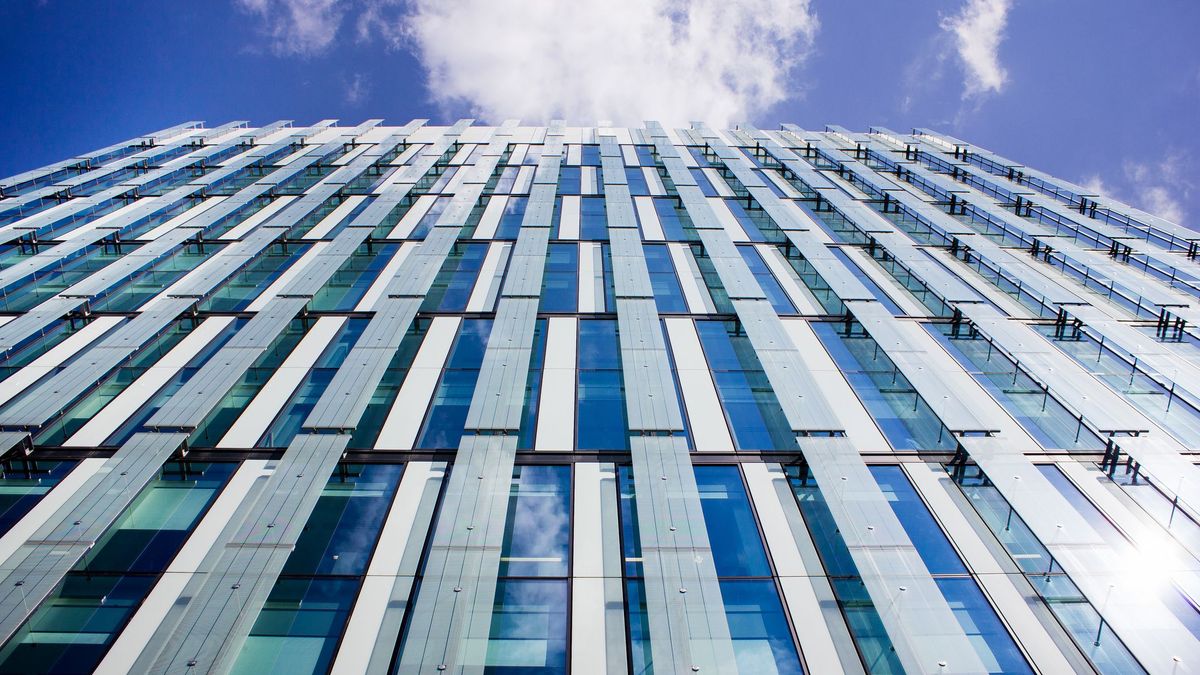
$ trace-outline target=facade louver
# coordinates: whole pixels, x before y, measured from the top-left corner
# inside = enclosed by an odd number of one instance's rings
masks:
[[[935,131],[676,128],[455,123],[345,126],[329,120],[311,126],[186,123],[0,181],[0,673],[364,673],[508,675],[895,673],[1200,673],[1200,297],[1200,234]]]

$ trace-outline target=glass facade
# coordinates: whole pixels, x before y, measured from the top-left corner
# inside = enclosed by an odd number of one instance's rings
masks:
[[[68,162],[0,180],[0,673],[474,673],[487,675],[905,673],[1188,673],[1200,664],[1200,235],[932,130],[691,128],[385,124],[376,119],[360,125],[176,126]]]

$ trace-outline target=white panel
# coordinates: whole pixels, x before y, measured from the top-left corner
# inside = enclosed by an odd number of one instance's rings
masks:
[[[67,447],[88,447],[99,446],[147,402],[201,351],[218,336],[221,331],[233,323],[234,317],[211,317],[205,320],[134,381],[127,386],[84,425],[62,444]]]
[[[423,195],[418,198],[387,236],[392,239],[402,239],[408,237],[433,205],[438,197],[432,195]]]
[[[467,312],[483,312],[492,311],[499,288],[506,266],[508,254],[511,244],[500,242],[492,242],[482,264],[473,290],[466,307]]]
[[[405,149],[390,162],[389,163],[390,166],[402,166],[425,147],[421,144],[414,144]],[[391,178],[389,176],[389,183],[391,182]]]
[[[355,307],[355,311],[371,311],[376,303],[381,297],[404,261],[410,254],[420,246],[420,242],[404,242],[390,260]]]
[[[73,497],[83,498],[78,492],[85,483],[102,469],[108,460],[104,458],[85,458],[47,494],[0,538],[0,564],[4,563],[22,545],[44,525]]]
[[[435,470],[431,462],[411,462],[406,465],[392,505],[379,538],[378,548],[372,557],[363,585],[350,616],[331,671],[341,675],[366,673],[375,643],[382,625],[413,527],[417,523],[418,509],[423,495],[431,482],[435,484],[442,479],[443,471]],[[422,522],[418,526],[426,527],[427,523]]]
[[[780,499],[780,485],[791,495],[786,476],[777,464],[748,463],[743,465],[747,486],[782,587],[789,614],[797,628],[808,671],[816,673],[836,673],[842,670],[835,641],[826,621],[792,530],[784,505]],[[812,576],[821,576],[824,572],[819,569],[812,572]],[[798,507],[793,503],[790,510],[798,511]]]
[[[463,145],[452,157],[449,163],[451,165],[462,165],[466,163],[470,156],[477,146],[476,144],[468,144]]]
[[[147,198],[139,199],[83,224],[72,230],[61,235],[56,235],[56,238],[64,241],[73,239],[104,226],[110,222],[126,215],[126,212],[136,208],[143,207],[161,202],[166,197],[158,196]]]
[[[579,239],[581,199],[579,196],[568,195],[561,197],[560,224],[557,238],[561,240]]]
[[[260,209],[237,225],[218,237],[219,240],[235,240],[240,239],[250,231],[267,220],[281,210],[297,197],[290,195],[285,195],[276,198],[271,203]]]
[[[464,165],[456,169],[454,174],[445,184],[439,192],[439,194],[446,195],[451,195],[462,192],[462,187],[465,181],[471,174],[470,167],[475,165]]]
[[[581,164],[582,153],[582,149],[581,145],[573,144],[567,145],[566,164],[570,166],[577,166]]]
[[[58,211],[63,211],[76,206],[73,200],[68,200],[44,209],[30,215],[0,228],[0,235],[5,234],[9,232],[23,227],[30,219],[43,217]]]
[[[322,238],[339,224],[343,220],[360,204],[367,198],[362,195],[355,195],[347,198],[309,231],[301,239],[318,239]]]
[[[585,166],[581,168],[581,194],[588,195],[593,195],[598,194],[598,175],[597,168],[593,166]]]
[[[515,145],[507,161],[507,165],[512,166],[521,165],[528,153],[529,144],[523,143]]]
[[[261,293],[247,306],[246,311],[251,312],[261,311],[282,291],[291,283],[302,274],[307,267],[313,263],[316,258],[332,242],[318,241],[307,251],[272,282],[270,286]]]
[[[824,311],[817,300],[802,282],[776,246],[768,244],[756,244],[756,248],[774,277],[779,283],[785,293],[801,314],[808,315],[823,315]]]
[[[708,367],[694,324],[690,318],[665,318],[668,335],[678,375],[692,437],[697,451],[733,452],[735,448],[711,373]]]
[[[605,582],[604,578],[574,576],[571,580],[571,667],[570,672],[576,675],[606,675],[608,671],[605,629]]]
[[[719,197],[734,197],[735,194],[718,170],[714,168],[703,168],[702,171],[708,179],[717,193]]]
[[[459,317],[438,316],[434,318],[397,395],[396,399],[382,427],[375,447],[379,449],[398,450],[408,450],[412,449],[437,386],[444,365],[451,349],[461,321]]]
[[[495,195],[490,198],[472,237],[474,239],[491,239],[494,235],[507,205],[509,197],[502,195]]]
[[[886,292],[889,297],[909,316],[916,316],[927,317],[931,315],[928,309],[918,302],[871,258],[859,248],[847,246],[841,249],[867,276]]]
[[[624,164],[629,167],[636,167],[640,166],[639,158],[638,158],[635,147],[632,145],[620,145],[621,148]]]
[[[954,501],[947,491],[959,491],[952,485],[950,476],[938,466],[924,463],[901,463],[902,467],[926,502],[930,511],[948,533],[959,553],[978,580],[985,594],[1013,633],[1018,643],[1043,673],[1072,672],[1071,666],[1031,609],[1029,603],[992,555],[987,546],[962,512],[963,505]]]
[[[891,450],[890,445],[820,341],[806,322],[799,319],[783,319],[784,326],[809,372],[814,375],[814,379],[822,395],[837,414],[840,424],[855,447],[864,452]]]
[[[50,373],[67,360],[75,355],[112,328],[124,321],[124,317],[114,316],[102,316],[95,319],[31,362],[0,382],[0,405],[8,402],[24,391],[44,376]]]
[[[677,243],[668,243],[668,250],[687,305],[689,313],[698,314],[715,313],[715,306],[707,290],[703,285],[703,279],[690,252],[685,244]]]
[[[226,199],[223,195],[207,198],[185,211],[138,237],[139,240],[154,240],[203,213]]]
[[[643,240],[648,241],[662,241],[666,239],[651,196],[635,196],[634,201],[638,219],[641,225]]]
[[[582,313],[604,312],[603,266],[600,257],[602,253],[600,244],[592,242],[579,243],[579,256],[578,311]]]
[[[773,183],[789,198],[801,198],[802,194],[794,187],[776,170],[766,170],[762,173],[767,176],[769,180]]]
[[[548,332],[541,388],[539,396],[537,423],[534,446],[536,450],[569,451],[574,448],[574,439],[576,404],[576,361],[578,320],[573,317],[550,317],[548,321]]]
[[[717,197],[711,197],[706,200],[719,221],[732,241],[736,243],[743,242],[749,242],[750,240],[744,229],[738,220],[729,208],[724,199]]]
[[[603,526],[601,485],[605,473],[601,464],[592,462],[582,462],[574,464],[574,475],[572,529],[572,575],[576,577],[604,577],[603,552]],[[607,472],[610,478],[612,472]]]
[[[345,317],[327,317],[319,319],[306,334],[258,393],[245,408],[215,447],[222,448],[254,448],[311,368],[333,339],[345,322]]]
[[[517,176],[510,191],[511,194],[524,194],[529,193],[536,170],[536,167],[527,165],[521,167],[518,171]]]
[[[649,191],[652,196],[666,196],[666,190],[656,167],[643,167],[642,171],[646,181]]]
[[[105,675],[123,675],[130,672],[135,662],[169,612],[221,533],[230,522],[257,481],[270,474],[267,460],[248,459],[242,463],[139,608],[94,672]]]
[[[348,152],[339,157],[330,164],[333,166],[344,166],[348,164],[368,149],[371,145],[363,143],[357,146]]]

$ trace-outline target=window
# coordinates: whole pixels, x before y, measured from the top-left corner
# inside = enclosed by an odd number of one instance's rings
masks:
[[[578,350],[578,396],[576,416],[577,422],[577,447],[582,450],[629,450],[629,436],[616,320],[580,320],[579,325]]]

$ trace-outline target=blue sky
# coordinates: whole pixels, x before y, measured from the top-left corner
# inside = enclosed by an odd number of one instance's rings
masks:
[[[606,117],[621,122],[650,118],[742,121],[772,128],[782,120],[817,129],[830,122],[854,129],[932,127],[1195,227],[1200,223],[1200,114],[1200,3],[1193,0],[770,0],[569,0],[111,0],[7,0],[0,9],[0,59],[6,74],[0,100],[0,177],[185,120],[265,122],[337,118],[351,124],[375,116],[397,124],[419,116],[442,122],[460,117],[541,119],[561,115],[581,124]]]

